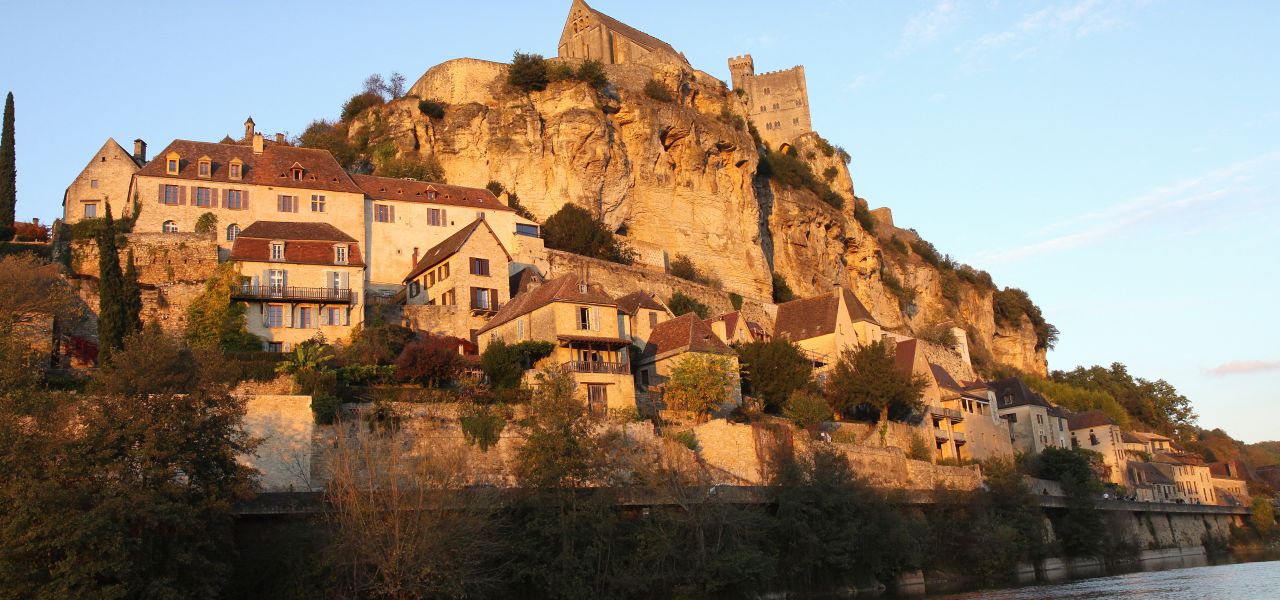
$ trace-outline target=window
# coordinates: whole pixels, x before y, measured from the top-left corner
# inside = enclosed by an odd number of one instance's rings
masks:
[[[296,196],[282,195],[278,195],[278,212],[297,212],[298,208],[298,199]]]
[[[766,123],[766,128],[767,130],[771,130],[772,128],[772,123]]]
[[[580,330],[587,330],[591,329],[591,307],[577,307],[577,328]]]
[[[265,326],[269,328],[278,328],[283,326],[283,307],[280,305],[269,305],[266,310],[266,319]]]
[[[492,310],[496,309],[496,290],[480,288],[471,288],[471,308],[481,310]]]
[[[330,273],[329,278],[329,287],[333,290],[342,290],[343,288],[342,275],[344,274],[335,271]]]
[[[327,309],[327,323],[330,325],[341,325],[345,324],[345,320],[343,317],[342,309],[337,307],[331,307]]]
[[[180,165],[180,156],[176,153],[170,153],[166,158],[166,174],[172,175],[176,175],[179,173]]]
[[[420,293],[421,289],[421,284],[416,280],[409,282],[407,293],[410,298],[416,297]]]
[[[1012,424],[1017,423],[1017,415],[1015,414],[1010,414],[1005,417]]]
[[[649,313],[649,326],[651,329],[656,327],[658,323],[658,316],[657,312],[651,311]]]
[[[241,190],[226,190],[226,208],[238,210],[246,208],[244,201],[244,192]]]
[[[178,228],[175,221],[171,220],[166,220],[162,225],[162,233],[178,233]]]
[[[427,278],[426,285],[429,287],[434,286],[437,280],[436,277],[436,271],[432,270],[434,271],[429,272]]]
[[[437,196],[437,192],[433,190],[429,190],[428,192],[427,190],[427,200],[431,201],[435,200]]]
[[[325,213],[326,198],[324,195],[311,195],[311,208],[312,212]]]
[[[229,178],[233,180],[239,180],[242,176],[242,164],[239,159],[233,159],[229,166]]]
[[[91,185],[91,189],[97,189],[99,186],[99,181],[96,179],[92,179],[90,183]]]
[[[348,260],[348,247],[345,245],[335,246],[335,264],[347,264]]]
[[[268,342],[268,352],[280,353],[283,352],[283,342]]]
[[[779,103],[774,103],[773,106],[773,110],[779,110]]]
[[[195,201],[195,205],[199,207],[210,207],[213,194],[213,190],[211,188],[200,187],[196,188]]]
[[[303,169],[299,166],[295,164],[295,166],[291,168],[292,178],[295,181],[303,181]]]
[[[168,205],[178,205],[180,200],[179,186],[175,185],[163,185],[163,192],[162,203]]]
[[[285,284],[285,271],[281,270],[270,270],[268,275],[269,287],[270,293],[279,294],[283,293]]]
[[[769,94],[770,92],[770,88],[766,87],[763,90],[765,94]]]
[[[228,225],[226,229],[226,241],[235,241],[238,236],[240,232],[240,228],[237,224],[232,224]]]
[[[376,222],[389,223],[394,221],[394,216],[393,207],[389,205],[374,205],[374,214]]]
[[[297,319],[293,326],[300,328],[308,329],[312,327],[312,307],[300,307],[297,311]]]
[[[282,242],[272,242],[270,246],[270,260],[275,261],[283,261],[285,256],[284,252],[285,248],[285,244]]]
[[[450,274],[450,266],[447,262],[438,269],[439,273],[438,280],[442,281],[448,278]]]
[[[446,209],[438,209],[433,208],[428,209],[427,220],[428,225],[435,226],[448,226]],[[429,192],[430,195],[435,192]]]
[[[97,205],[92,203],[84,205],[84,218],[86,219],[97,218]]]
[[[211,173],[211,162],[208,158],[203,158],[198,161],[198,176],[204,178],[210,177]]]
[[[798,125],[798,118],[793,118],[793,124]]]
[[[1037,424],[1043,424],[1043,415],[1036,414],[1036,420]]]
[[[539,228],[537,225],[516,223],[515,234],[531,237],[540,237]]]
[[[470,272],[472,275],[485,276],[489,276],[489,261],[486,259],[478,258],[470,258]]]

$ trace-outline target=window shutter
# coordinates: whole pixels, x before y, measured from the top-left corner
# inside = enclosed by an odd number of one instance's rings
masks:
[[[440,215],[441,221],[440,225],[447,227],[449,224],[447,217],[447,209],[440,209]]]
[[[260,306],[261,321],[264,328],[268,328],[267,305],[263,302]]]
[[[286,288],[288,287],[288,283],[287,280],[288,274],[287,270],[282,270],[282,286]]]
[[[289,328],[294,328],[294,315],[295,305],[287,305],[282,312],[284,312],[284,327]]]
[[[388,223],[395,223],[395,205],[388,205]]]
[[[292,196],[293,203],[292,204],[292,210],[295,214],[299,211],[300,197],[296,196]]]
[[[329,324],[329,320],[328,316],[329,314],[329,310],[326,306],[319,309],[319,321],[320,325],[324,326]]]
[[[342,289],[350,290],[349,277],[349,272],[341,272],[340,277],[340,284]]]
[[[179,196],[179,205],[186,205],[187,201],[186,199],[187,195],[187,186],[178,186]]]
[[[220,201],[218,199],[217,190],[215,190],[215,204],[221,208],[227,208],[227,204],[228,190],[222,188],[220,195],[221,198]]]
[[[344,323],[342,324],[349,326],[350,324],[350,319],[351,309],[347,308],[344,312]]]
[[[241,193],[241,209],[249,209],[249,191],[244,189]]]
[[[158,189],[158,202],[163,205],[165,201],[164,193],[165,189],[165,184],[160,183]]]
[[[598,307],[592,307],[590,311],[591,317],[591,329],[594,331],[600,331],[599,312]]]

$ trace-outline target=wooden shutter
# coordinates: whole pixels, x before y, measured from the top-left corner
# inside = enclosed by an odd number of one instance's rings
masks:
[[[161,183],[160,182],[158,190],[158,202],[163,205],[165,201],[164,191],[165,193],[165,184]]]
[[[290,196],[293,200],[292,208],[292,212],[296,213],[299,212],[300,196]]]
[[[395,223],[395,214],[394,205],[388,205],[388,223]]]
[[[591,307],[590,311],[591,327],[592,331],[600,331],[599,312],[599,307]]]
[[[187,186],[178,186],[179,196],[179,205],[186,205],[187,201],[186,197],[187,195]]]
[[[215,194],[215,205],[216,205],[223,209],[227,208],[228,190],[226,189],[222,189],[220,195],[220,199],[218,198],[219,194]]]
[[[350,272],[341,272],[340,277],[340,285],[342,289],[350,290],[349,278]]]
[[[447,217],[447,209],[441,209],[440,212],[441,222],[441,226],[447,227],[449,224]]]
[[[260,306],[261,320],[263,328],[267,328],[269,324],[268,321],[268,305],[265,303],[261,303]]]
[[[248,201],[249,203],[249,191],[244,189],[241,193],[241,209],[249,209]]]

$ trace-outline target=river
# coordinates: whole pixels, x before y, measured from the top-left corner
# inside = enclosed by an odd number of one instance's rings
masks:
[[[1108,598],[1128,598],[1146,600],[1178,600],[1255,599],[1280,598],[1280,561],[1264,561],[1214,565],[1158,571],[1137,572],[1119,575],[1078,580],[1055,584],[1039,585],[1008,589],[985,590],[940,596],[928,596],[928,600],[1052,600]]]

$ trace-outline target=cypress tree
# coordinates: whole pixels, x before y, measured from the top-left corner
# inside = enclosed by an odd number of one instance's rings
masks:
[[[99,348],[99,365],[104,364],[112,352],[121,348],[128,328],[128,312],[124,286],[124,279],[120,266],[118,249],[116,243],[116,230],[108,203],[105,212],[103,227],[99,231],[96,239],[99,251],[99,307],[98,326]]]
[[[14,232],[16,197],[16,165],[14,119],[14,101],[12,92],[9,92],[6,99],[3,117],[3,125],[0,134],[0,240],[6,241],[12,239]]]
[[[126,311],[126,333],[130,334],[142,330],[141,314],[142,304],[141,294],[133,250],[131,248],[128,252],[126,268],[123,277],[123,293]]]

